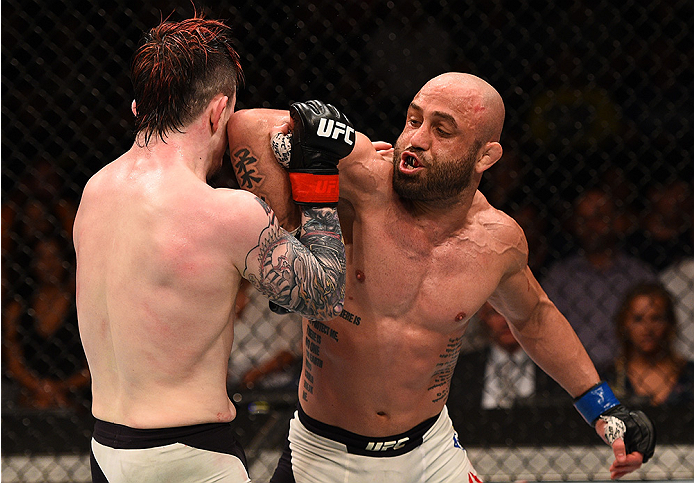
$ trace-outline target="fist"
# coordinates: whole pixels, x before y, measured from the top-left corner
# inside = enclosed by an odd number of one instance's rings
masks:
[[[295,103],[290,106],[290,115],[294,124],[291,155],[289,163],[289,171],[298,171],[329,174],[337,174],[337,165],[340,159],[349,155],[354,148],[356,133],[346,116],[331,105],[316,100],[312,100],[304,103]]]
[[[293,103],[289,110],[294,125],[291,140],[291,152],[288,165],[288,169],[292,186],[292,198],[298,204],[318,206],[336,206],[339,198],[338,164],[340,159],[350,155],[355,145],[356,133],[346,116],[332,106],[319,101],[312,100],[304,103]]]

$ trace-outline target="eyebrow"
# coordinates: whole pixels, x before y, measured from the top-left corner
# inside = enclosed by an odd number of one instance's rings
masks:
[[[439,118],[452,124],[456,128],[458,127],[457,123],[454,117],[447,113],[440,111],[435,111],[432,113],[432,117]],[[423,109],[415,103],[411,101],[409,108],[419,112],[423,112]]]

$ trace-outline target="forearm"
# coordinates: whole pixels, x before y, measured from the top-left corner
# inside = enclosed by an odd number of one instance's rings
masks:
[[[551,301],[546,299],[539,302],[530,319],[520,327],[512,327],[514,334],[521,345],[531,358],[551,377],[555,380],[573,397],[579,396],[599,382],[599,376],[585,349],[571,326],[564,316],[559,312]]]
[[[306,278],[303,282],[304,292],[310,294],[307,303],[313,306],[313,314],[300,310],[296,310],[309,317],[320,319],[328,319],[337,316],[344,301],[344,289],[346,276],[345,249],[342,239],[342,235],[336,208],[320,208],[304,206],[302,210],[302,222],[299,240],[314,255],[308,259]]]

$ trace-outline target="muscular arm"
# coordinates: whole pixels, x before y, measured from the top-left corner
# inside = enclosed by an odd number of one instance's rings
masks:
[[[291,198],[291,186],[287,172],[276,160],[271,148],[271,138],[276,132],[289,132],[290,117],[288,110],[254,109],[235,112],[231,117],[228,126],[229,146],[233,169],[240,187],[253,193],[264,201],[272,208],[281,226],[290,231],[295,229],[301,224],[301,211]]]
[[[507,320],[514,335],[526,352],[544,371],[558,382],[576,400],[575,407],[588,423],[593,425],[598,435],[607,443],[611,445],[615,458],[610,467],[611,478],[616,479],[639,468],[641,464],[653,455],[655,444],[655,429],[647,416],[639,411],[630,411],[619,403],[605,383],[601,383],[598,373],[570,324],[549,299],[527,265],[528,246],[522,230],[514,222],[504,222],[501,216],[499,226],[505,227],[497,232],[507,248],[501,255],[506,271],[489,301]],[[616,432],[617,423],[621,424],[620,430]],[[614,426],[609,432],[608,422]]]
[[[600,381],[593,364],[570,324],[549,299],[526,264],[522,269],[503,280],[489,300],[493,307],[508,320],[512,332],[528,355],[549,375],[554,379],[573,397],[577,397]]]
[[[242,262],[237,265],[242,276],[273,302],[312,319],[325,320],[335,317],[341,310],[344,297],[345,269],[345,252],[336,209],[304,207],[301,217],[301,234],[299,240],[280,227],[274,212],[261,200],[247,193],[244,198],[254,200],[239,208],[245,213],[245,244],[249,247]]]
[[[259,109],[239,110],[232,115],[228,125],[229,146],[234,171],[241,188],[250,191],[263,200],[272,208],[284,228],[292,230],[299,225],[300,210],[291,197],[291,187],[287,172],[277,161],[271,147],[271,139],[277,132],[288,133],[292,127],[289,112],[285,110]],[[356,147],[351,154],[341,160],[339,165],[340,187],[340,197],[356,205],[369,196],[377,196],[379,188],[387,187],[382,180],[387,178],[382,171],[390,169],[392,165],[392,150],[384,143],[377,144],[384,150],[377,152],[370,140],[364,134],[356,133]]]

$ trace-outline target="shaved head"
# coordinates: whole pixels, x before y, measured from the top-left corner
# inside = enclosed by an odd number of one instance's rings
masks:
[[[468,116],[474,126],[477,137],[480,142],[499,141],[503,126],[505,115],[505,108],[502,98],[495,88],[481,78],[470,74],[457,72],[448,72],[433,78],[425,84],[415,98],[415,104],[419,95],[437,94],[449,97],[453,108]]]
[[[408,107],[405,126],[394,147],[393,189],[403,199],[416,202],[431,203],[453,202],[472,195],[477,188],[483,172],[499,160],[503,151],[499,142],[504,120],[505,110],[501,96],[491,85],[476,76],[463,73],[452,72],[440,75],[427,82],[416,95]]]

